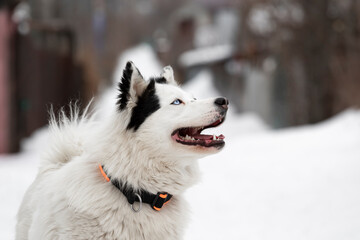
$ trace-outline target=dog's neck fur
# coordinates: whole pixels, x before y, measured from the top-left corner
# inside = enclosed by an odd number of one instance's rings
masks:
[[[169,157],[146,147],[141,144],[133,142],[137,140],[130,138],[133,130],[128,130],[121,126],[116,129],[112,128],[107,128],[106,125],[111,126],[116,126],[120,124],[105,124],[105,129],[98,134],[102,135],[97,139],[102,139],[97,143],[96,150],[92,157],[96,157],[96,152],[102,152],[101,156],[107,156],[100,159],[98,159],[98,163],[104,165],[108,175],[121,181],[136,190],[142,189],[155,194],[158,192],[167,192],[173,195],[181,194],[189,187],[196,183],[198,178],[198,164],[196,159],[185,159],[174,156]],[[120,134],[124,136],[129,136],[129,138],[119,138]],[[114,121],[119,121],[115,117]]]

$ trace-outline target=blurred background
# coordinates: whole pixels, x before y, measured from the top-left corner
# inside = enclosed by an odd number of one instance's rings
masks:
[[[162,66],[171,65],[174,69],[176,79],[199,98],[220,95],[228,97],[232,106],[228,121],[223,127],[227,138],[227,149],[220,154],[203,160],[204,181],[190,192],[195,217],[185,239],[360,239],[360,110],[360,1],[356,0],[180,0],[176,1],[154,0],[61,0],[1,0],[0,5],[0,154],[0,196],[5,196],[11,209],[0,207],[4,213],[0,220],[9,230],[4,236],[12,239],[16,211],[25,190],[35,177],[38,158],[29,153],[30,145],[42,146],[39,129],[47,124],[47,112],[51,104],[57,109],[76,99],[85,104],[94,96],[97,105],[105,109],[116,96],[114,84],[119,81],[126,61],[133,60],[143,75],[149,77],[160,73]],[[214,187],[229,193],[229,198],[221,198],[213,191]],[[23,141],[31,136],[33,141]],[[203,197],[212,201],[202,202]],[[10,179],[12,184],[3,184]],[[199,201],[193,201],[195,195]]]
[[[145,43],[150,46],[161,64],[174,66],[178,82],[185,83],[203,69],[208,69],[219,92],[229,98],[234,109],[239,112],[248,111],[255,112],[270,126],[277,128],[319,122],[351,106],[360,106],[359,62],[360,58],[360,2],[355,0],[319,0],[310,2],[301,0],[216,0],[178,1],[152,0],[121,1],[117,0],[72,1],[38,0],[20,1],[2,0],[0,6],[0,104],[0,152],[18,152],[20,139],[29,135],[36,129],[46,124],[49,103],[61,106],[76,98],[86,102],[106,86],[111,84],[119,55],[125,50],[138,44]]]

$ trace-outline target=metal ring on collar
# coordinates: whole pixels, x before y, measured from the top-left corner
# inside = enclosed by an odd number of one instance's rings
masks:
[[[139,212],[141,210],[142,206],[142,200],[141,196],[137,193],[135,193],[135,195],[139,200],[139,208],[138,209],[134,209],[133,206],[133,204],[131,204],[131,209],[135,212]]]

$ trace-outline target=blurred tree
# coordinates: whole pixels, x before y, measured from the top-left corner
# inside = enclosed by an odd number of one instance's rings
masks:
[[[360,83],[357,79],[359,75],[360,49],[359,35],[360,31],[360,2],[356,0],[346,0],[342,1],[328,0],[309,1],[299,0],[246,0],[235,4],[241,13],[240,21],[242,30],[239,34],[238,48],[240,52],[251,52],[255,49],[265,51],[267,55],[275,57],[278,62],[274,93],[274,112],[275,122],[280,122],[280,125],[294,125],[318,122],[327,118],[350,106],[360,106],[359,94],[355,94],[360,90]],[[259,55],[256,59],[260,59],[264,56]]]
[[[358,66],[360,60],[359,33],[360,22],[359,18],[360,2],[356,0],[319,0],[315,1],[301,0],[244,0],[240,1],[224,0],[169,1],[163,0],[93,0],[79,1],[29,0],[33,20],[40,22],[60,22],[73,31],[76,41],[75,60],[85,66],[85,100],[94,95],[102,81],[112,82],[112,76],[118,57],[122,51],[141,42],[147,42],[152,44],[163,62],[177,67],[180,54],[206,43],[211,47],[220,43],[215,41],[228,34],[231,41],[225,43],[231,45],[236,42],[233,55],[206,66],[212,67],[218,80],[217,87],[229,89],[224,92],[237,99],[232,103],[238,104],[240,110],[254,110],[263,114],[272,125],[283,126],[318,122],[350,106],[360,106],[359,82],[357,78],[360,70]],[[259,102],[247,108],[241,106],[254,100]],[[177,70],[178,78],[189,76]],[[238,23],[233,24],[229,17]],[[251,100],[245,101],[246,96]],[[252,83],[258,81],[259,85]]]

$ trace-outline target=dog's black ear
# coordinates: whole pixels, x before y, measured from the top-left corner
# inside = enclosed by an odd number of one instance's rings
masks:
[[[171,66],[167,66],[163,68],[163,71],[161,75],[162,79],[165,79],[168,84],[178,85],[174,78],[174,75],[173,70]]]
[[[134,62],[128,61],[125,68],[123,71],[122,79],[119,83],[119,88],[120,92],[117,103],[119,106],[120,110],[124,110],[126,106],[131,105],[135,105],[139,96],[141,96],[141,95],[146,88],[147,85],[141,74],[134,64],[132,63]]]

